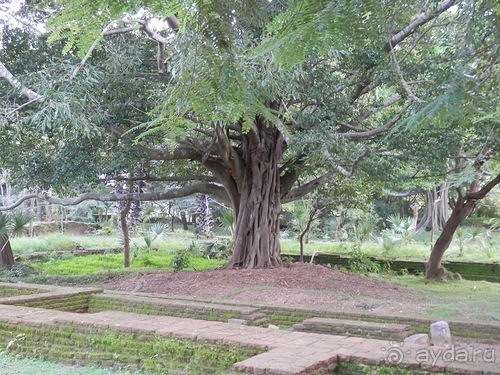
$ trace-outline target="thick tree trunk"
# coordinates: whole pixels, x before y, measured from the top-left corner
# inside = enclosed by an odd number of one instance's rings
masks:
[[[233,197],[232,201],[236,202],[235,212],[237,212],[235,233],[236,237],[232,256],[226,268],[269,268],[281,265],[279,234],[279,220],[281,209],[279,170],[278,162],[282,152],[283,140],[280,134],[274,127],[262,125],[252,125],[251,130],[245,136],[243,146],[242,169],[239,197]]]
[[[15,264],[13,252],[8,238],[4,238],[0,237],[0,266],[7,267],[5,268],[10,268]]]

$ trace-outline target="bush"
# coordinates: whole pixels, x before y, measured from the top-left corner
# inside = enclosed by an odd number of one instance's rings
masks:
[[[359,244],[356,244],[352,246],[350,254],[350,258],[348,262],[351,272],[365,275],[371,273],[378,273],[382,270],[380,264],[370,259],[369,256],[362,252],[361,248]]]
[[[190,254],[185,250],[180,250],[175,253],[172,259],[171,264],[172,267],[174,272],[178,272],[181,271],[189,266],[190,260]]]

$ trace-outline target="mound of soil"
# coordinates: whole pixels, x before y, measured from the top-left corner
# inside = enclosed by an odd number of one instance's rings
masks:
[[[180,272],[165,272],[141,275],[133,279],[117,280],[106,283],[102,287],[121,291],[157,293],[173,296],[264,304],[295,307],[311,307],[325,309],[346,309],[373,310],[383,313],[416,313],[417,301],[422,302],[418,294],[403,287],[377,280],[332,269],[321,265],[286,263],[282,267],[273,269],[229,270],[222,269],[206,271]]]

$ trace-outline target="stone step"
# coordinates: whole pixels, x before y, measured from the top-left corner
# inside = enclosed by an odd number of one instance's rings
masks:
[[[296,324],[292,327],[294,331],[319,333],[327,334],[344,335],[388,340],[401,341],[412,334],[410,325],[404,324],[380,323],[357,320],[334,319],[328,318],[311,318],[305,320],[301,323]]]
[[[92,310],[98,311],[101,304],[106,307],[106,301],[113,303],[113,309],[117,309],[123,311],[144,313],[154,315],[165,315],[169,316],[211,320],[226,322],[231,318],[245,320],[251,325],[259,325],[266,319],[259,308],[253,307],[235,305],[223,304],[207,301],[200,301],[171,298],[162,298],[147,296],[143,296],[139,294],[121,293],[107,291],[93,297],[95,301]],[[152,308],[148,313],[148,306]]]

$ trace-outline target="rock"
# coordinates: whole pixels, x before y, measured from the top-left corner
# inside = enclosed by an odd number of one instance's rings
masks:
[[[439,322],[432,323],[430,327],[431,338],[430,341],[431,345],[437,346],[448,347],[452,346],[452,339],[451,334],[448,323],[444,321],[437,321]]]
[[[404,339],[404,344],[415,344],[425,346],[429,346],[430,344],[430,338],[428,334],[421,333],[419,334],[415,334],[408,337]]]
[[[270,324],[268,327],[268,329],[277,330],[279,330],[279,327],[275,325]]]
[[[243,325],[247,325],[247,321],[243,319],[240,319],[232,318],[228,320],[228,323]]]

